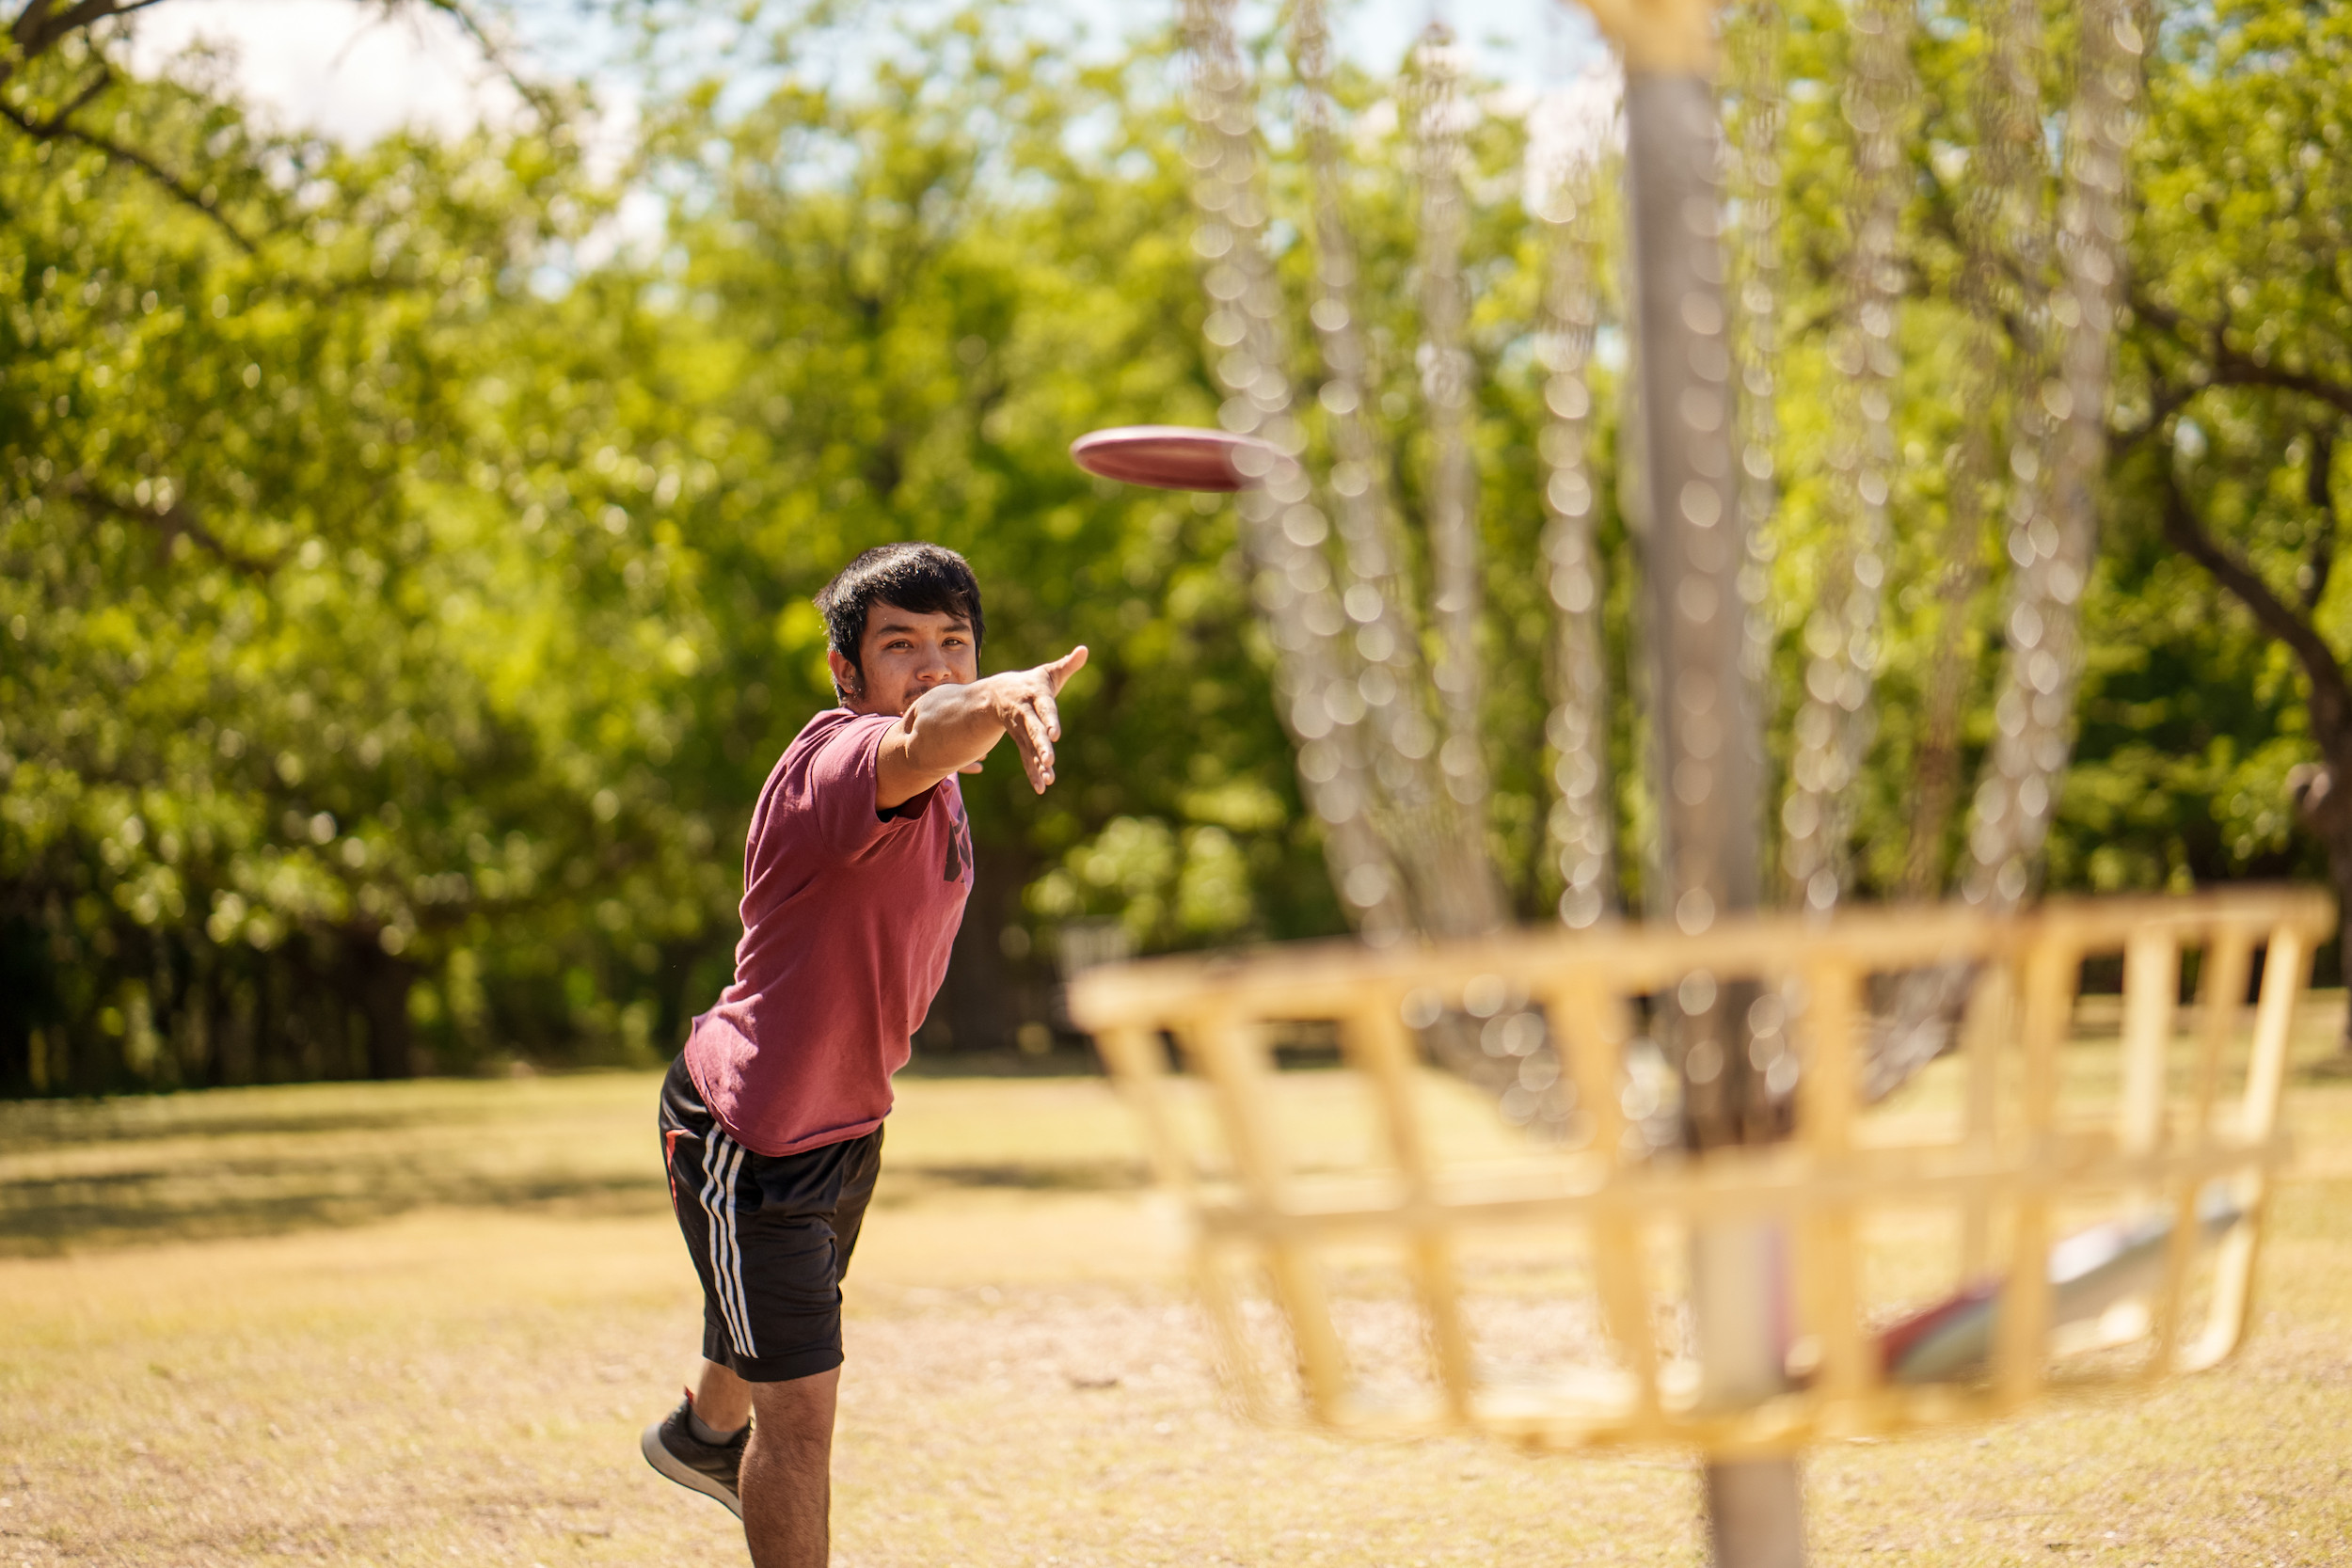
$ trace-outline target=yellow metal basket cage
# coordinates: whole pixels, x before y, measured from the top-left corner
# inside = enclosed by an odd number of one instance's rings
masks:
[[[1157,1179],[1189,1215],[1197,1279],[1232,1385],[1250,1414],[1373,1437],[1472,1430],[1549,1449],[1673,1444],[1723,1457],[1784,1452],[1823,1437],[1885,1433],[1999,1415],[2045,1395],[2137,1385],[2220,1361],[2244,1334],[2269,1180],[2286,1154],[2277,1117],[2296,1007],[2335,911],[2318,892],[2258,888],[2185,897],[2056,901],[2007,920],[1949,907],[1856,909],[1825,923],[1773,915],[1725,921],[1696,936],[1640,926],[1375,950],[1346,942],[1122,964],[1079,974],[1069,1002],[1140,1114]],[[1787,999],[1793,1132],[1781,1142],[1691,1154],[1644,1132],[1677,1089],[1644,1025],[1661,995],[1698,974]],[[1513,1010],[1539,1024],[1575,1105],[1570,1135],[1546,1143],[1507,1123],[1486,1095],[1423,1061],[1414,1023]],[[1730,1394],[1706,1378],[1696,1352],[1691,1259],[1709,1230],[1765,1236],[1786,1288],[1762,1290],[1749,1308],[1774,1337],[1779,1376]],[[1956,1049],[1875,1106],[1863,1094],[1872,999],[1901,973],[1959,963],[1976,972]],[[1926,1371],[1896,1362],[1897,1337],[1972,1322],[1982,1346]],[[2120,972],[2122,996],[2084,996],[2084,977]]]

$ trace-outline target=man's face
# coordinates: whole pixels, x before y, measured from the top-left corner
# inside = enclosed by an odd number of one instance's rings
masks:
[[[908,610],[881,600],[871,605],[861,644],[862,673],[831,649],[828,657],[835,680],[854,712],[901,715],[915,699],[933,687],[977,681],[977,651],[969,621],[957,614]]]

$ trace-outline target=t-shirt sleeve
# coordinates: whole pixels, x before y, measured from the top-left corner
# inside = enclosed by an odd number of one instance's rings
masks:
[[[853,717],[820,742],[810,757],[806,777],[808,797],[820,835],[827,844],[843,854],[854,854],[894,829],[922,816],[932,795],[930,789],[884,813],[876,807],[879,744],[898,721],[892,715],[877,714]]]

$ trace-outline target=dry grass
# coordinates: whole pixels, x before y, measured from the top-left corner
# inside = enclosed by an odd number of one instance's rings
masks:
[[[667,1405],[692,1358],[699,1306],[662,1197],[650,1129],[654,1081],[623,1077],[250,1091],[70,1110],[0,1107],[0,1565],[72,1563],[696,1564],[742,1560],[734,1524],[719,1508],[655,1479],[634,1453],[637,1428]],[[1676,1460],[1544,1461],[1463,1441],[1364,1449],[1238,1425],[1221,1409],[1120,1110],[1098,1080],[908,1081],[891,1133],[886,1185],[854,1271],[836,1510],[838,1560],[864,1568],[962,1564],[1697,1564],[1703,1555],[1693,1473]],[[2238,1363],[2136,1402],[2074,1408],[1930,1441],[1826,1449],[1806,1468],[1819,1562],[2325,1564],[2352,1560],[2352,1081],[2308,1074],[2291,1095],[2306,1166],[2278,1208],[2260,1325]]]

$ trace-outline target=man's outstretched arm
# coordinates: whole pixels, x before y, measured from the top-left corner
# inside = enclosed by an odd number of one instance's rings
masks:
[[[877,809],[887,810],[919,795],[951,774],[974,769],[1003,736],[1012,736],[1033,788],[1041,794],[1054,782],[1055,743],[1062,736],[1056,699],[1065,681],[1087,662],[1088,651],[1082,644],[1058,659],[1028,670],[1002,673],[964,685],[937,686],[914,701],[881,742],[877,770]]]

